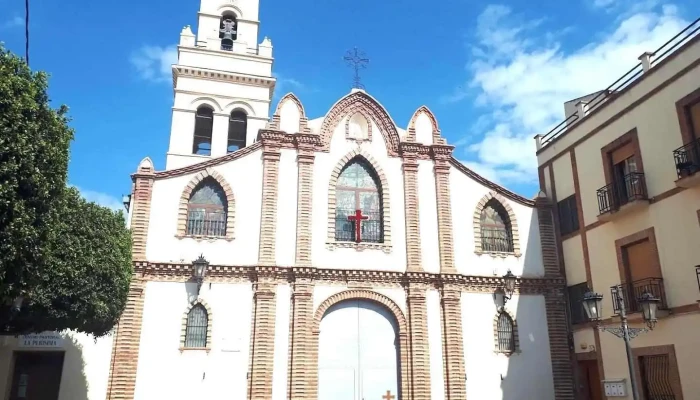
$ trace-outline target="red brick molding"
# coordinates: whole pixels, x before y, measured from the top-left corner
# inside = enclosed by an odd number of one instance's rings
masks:
[[[312,340],[310,347],[316,352],[318,351],[320,328],[321,321],[328,309],[332,306],[345,300],[358,299],[368,300],[382,305],[392,313],[397,323],[398,327],[400,362],[400,374],[401,392],[404,399],[411,399],[408,390],[408,373],[410,364],[409,357],[408,327],[407,320],[400,308],[395,302],[386,296],[370,290],[347,290],[331,296],[321,303],[317,309],[314,316],[312,332]],[[309,377],[309,382],[313,383],[313,387],[309,388],[308,399],[316,399],[318,387],[318,358],[314,356],[308,371]]]
[[[441,316],[442,334],[442,344],[444,361],[443,366],[443,375],[445,378],[445,400],[466,400],[465,361],[463,346],[462,311],[461,302],[461,292],[459,288],[453,287],[444,287],[440,290],[442,310]]]
[[[206,350],[208,353],[211,349],[213,316],[211,308],[203,299],[199,298],[189,304],[183,314],[181,328],[180,351],[189,350]],[[188,315],[192,308],[197,305],[201,305],[205,308],[207,315],[207,325],[206,346],[202,348],[200,347],[185,347],[187,325]]]
[[[306,116],[304,108],[301,102],[294,94],[290,92],[283,96],[278,103],[277,107],[271,121],[269,125],[269,129],[274,130],[280,130],[280,123],[281,119],[280,114],[282,107],[286,102],[291,102],[295,104],[299,112],[299,128],[298,132],[286,132],[289,133],[310,133],[310,130],[308,126],[308,119]]]
[[[444,138],[441,138],[441,132],[438,125],[437,121],[434,115],[427,106],[423,105],[417,109],[412,116],[408,126],[406,140],[408,142],[416,142],[416,138],[415,123],[417,118],[422,114],[424,114],[430,119],[432,127],[433,144],[444,144],[446,143]]]
[[[289,353],[288,362],[288,400],[304,400],[309,399],[308,393],[315,390],[319,382],[311,380],[307,371],[312,368],[317,357],[318,348],[312,348],[313,293],[313,284],[310,278],[303,278],[295,277],[292,286],[292,295],[290,309]]]
[[[388,156],[398,156],[398,149],[400,141],[400,137],[395,124],[384,108],[372,97],[362,91],[356,91],[344,97],[333,106],[324,119],[320,131],[322,146],[323,151],[329,151],[331,139],[335,129],[344,119],[357,113],[362,111],[370,123],[374,121],[383,137],[387,150]]]
[[[260,264],[265,265],[274,265],[276,261],[276,237],[278,198],[279,162],[281,156],[280,149],[273,144],[269,144],[263,141],[263,171],[262,194],[261,215],[260,230],[259,253],[258,259]]]
[[[411,369],[408,382],[409,390],[407,398],[414,400],[429,400],[431,395],[430,352],[428,338],[426,292],[427,286],[419,283],[411,283],[404,288],[406,292],[407,316],[409,327],[410,359]]]
[[[333,170],[329,181],[328,198],[328,228],[327,247],[332,250],[336,248],[353,248],[359,251],[367,249],[375,249],[390,253],[392,248],[391,241],[391,207],[389,186],[384,172],[380,165],[369,153],[362,149],[356,148],[347,154],[338,162]],[[363,157],[374,169],[379,179],[381,187],[382,211],[384,222],[383,230],[384,243],[374,243],[336,242],[335,237],[336,190],[338,179],[342,170],[351,160],[358,156]]]
[[[146,249],[151,207],[152,189],[155,176],[154,167],[150,158],[146,157],[140,163],[136,173],[132,175],[133,184],[132,209],[132,215],[130,227],[132,235],[132,255],[135,260],[146,260]]]
[[[225,239],[230,241],[234,239],[235,213],[235,201],[233,192],[230,186],[223,176],[211,168],[205,170],[200,172],[192,178],[183,191],[180,200],[178,211],[178,217],[176,238],[194,238],[198,240],[208,240]],[[226,197],[227,203],[226,235],[223,237],[216,236],[192,235],[187,235],[186,231],[188,211],[188,203],[193,191],[201,182],[209,177],[220,185]]]
[[[450,173],[451,169],[449,161],[452,156],[453,146],[439,145],[433,145],[431,148],[431,154],[434,161],[434,170],[436,190],[436,195],[438,222],[438,236],[439,244],[441,273],[457,273],[456,269],[454,265],[454,254],[452,216],[451,209],[452,208],[450,182]]]
[[[574,400],[575,396],[575,385],[572,367],[573,352],[569,345],[569,327],[567,317],[567,305],[562,291],[554,289],[545,294],[545,301],[546,313],[549,341],[550,354],[552,366],[555,395],[555,399],[560,400]]]
[[[519,232],[517,220],[514,212],[506,199],[498,193],[492,191],[483,197],[478,203],[474,211],[473,217],[474,235],[475,253],[480,255],[483,254],[488,254],[495,256],[505,257],[509,255],[513,255],[517,257],[521,256],[519,237]],[[481,214],[485,206],[490,199],[494,199],[497,201],[503,206],[507,213],[511,229],[511,233],[513,242],[513,253],[499,252],[491,252],[482,250],[481,233]]]
[[[494,344],[495,345],[494,352],[499,354],[503,354],[508,357],[513,354],[517,354],[521,352],[519,341],[519,335],[518,330],[517,321],[515,317],[508,309],[504,308],[496,313],[493,320]],[[508,315],[512,323],[514,346],[514,351],[504,351],[499,349],[498,336],[498,319],[502,313]]]
[[[251,327],[250,356],[248,387],[248,400],[270,400],[272,393],[272,381],[274,354],[275,322],[276,306],[276,283],[265,281],[258,281],[253,285],[254,293]]]

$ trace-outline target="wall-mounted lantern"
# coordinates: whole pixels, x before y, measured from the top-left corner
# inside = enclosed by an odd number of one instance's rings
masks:
[[[196,260],[192,262],[193,269],[192,273],[193,277],[197,284],[197,294],[199,294],[201,286],[205,277],[209,263],[201,254]]]

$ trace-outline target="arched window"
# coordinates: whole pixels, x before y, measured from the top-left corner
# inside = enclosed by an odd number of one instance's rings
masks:
[[[481,240],[482,250],[486,252],[501,252],[512,253],[514,250],[512,232],[509,219],[508,214],[500,202],[495,199],[490,199],[484,207],[481,213]]]
[[[381,189],[376,172],[363,157],[355,157],[342,170],[338,179],[336,189],[336,218],[335,241],[347,241],[383,243],[383,223]],[[358,230],[356,224],[360,224]]]
[[[514,323],[510,316],[505,312],[500,312],[497,322],[497,349],[499,352],[510,353],[514,352],[516,348],[515,343]]]
[[[220,185],[213,178],[208,178],[201,181],[193,191],[188,203],[188,213],[186,234],[198,236],[225,236],[226,232],[226,217],[227,213],[226,206],[227,202],[225,194]]]
[[[229,118],[228,137],[227,152],[230,153],[245,147],[246,145],[247,119],[246,113],[241,110],[234,110],[231,114]]]
[[[195,119],[195,125],[193,145],[193,153],[200,155],[211,155],[212,132],[213,126],[213,109],[206,105],[202,105],[197,109]]]
[[[221,49],[229,51],[233,49],[233,43],[237,37],[237,21],[235,16],[231,12],[223,14],[220,20],[219,37],[221,40]]]
[[[202,304],[197,304],[192,307],[188,313],[187,318],[184,347],[189,348],[203,348],[207,346],[208,315],[206,310]]]

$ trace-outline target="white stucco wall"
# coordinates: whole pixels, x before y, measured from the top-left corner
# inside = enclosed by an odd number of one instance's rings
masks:
[[[518,327],[520,352],[509,357],[495,353],[494,332],[493,321],[497,311],[491,294],[462,293],[462,315],[464,347],[467,381],[467,398],[514,400],[525,399],[554,400],[554,391],[544,297],[532,295],[514,296],[505,307],[515,318]]]
[[[427,272],[436,273],[440,273],[440,259],[438,238],[437,201],[433,161],[427,161],[423,160],[418,162],[418,187],[420,232],[422,253],[422,263],[423,269]]]
[[[277,207],[277,218],[276,255],[276,261],[278,265],[289,266],[293,266],[295,262],[296,246],[296,232],[298,180],[297,154],[295,150],[282,150],[279,165],[279,173]]]
[[[204,397],[210,399],[245,398],[246,394],[252,300],[252,284],[204,284],[198,297],[204,299],[211,309],[211,351],[193,350],[179,351],[184,311],[188,308],[188,302],[196,293],[196,283],[149,282],[146,287],[135,396],[136,400],[148,400],[156,398],[195,398]]]

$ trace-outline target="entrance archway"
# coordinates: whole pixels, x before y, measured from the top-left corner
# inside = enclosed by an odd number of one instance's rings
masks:
[[[318,364],[314,372],[318,374],[318,400],[359,400],[380,399],[389,392],[398,400],[405,391],[407,363],[406,324],[403,314],[396,304],[385,296],[369,291],[348,291],[332,296],[323,303],[316,312],[314,335]]]

